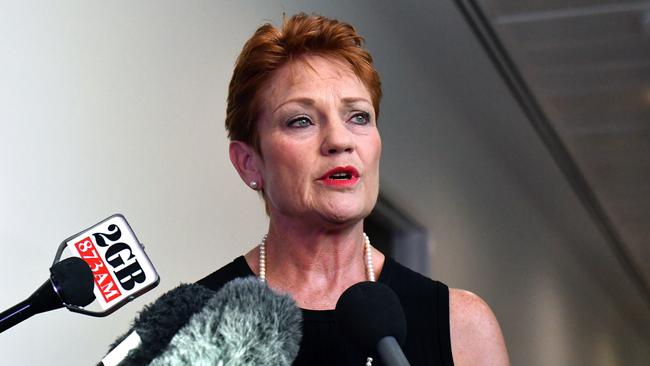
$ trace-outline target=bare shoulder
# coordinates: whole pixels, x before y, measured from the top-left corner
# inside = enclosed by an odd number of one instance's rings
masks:
[[[509,365],[508,355],[502,333],[496,317],[486,302],[474,293],[459,289],[449,288],[450,321],[450,333],[453,359],[456,366],[473,365],[505,366]]]

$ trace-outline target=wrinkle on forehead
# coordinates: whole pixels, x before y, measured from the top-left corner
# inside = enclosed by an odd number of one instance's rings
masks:
[[[310,77],[316,77],[322,80],[331,79],[337,79],[346,76],[351,76],[358,80],[363,85],[361,81],[353,71],[351,66],[345,61],[339,58],[332,56],[328,56],[313,54],[307,54],[296,57],[276,71],[275,74],[269,81],[271,92],[278,85],[274,81],[278,78],[284,78],[290,87],[299,84],[305,80],[306,71]],[[321,70],[313,64],[317,62],[323,62],[335,65],[338,67]],[[327,75],[323,72],[327,70]],[[329,72],[333,71],[333,75]]]
[[[364,95],[346,95],[350,98],[357,97],[365,99],[371,104],[371,97],[367,88],[361,79],[354,73],[352,68],[345,60],[332,56],[313,54],[307,54],[302,56],[295,58],[275,71],[273,76],[267,81],[264,89],[260,90],[258,97],[260,116],[268,117],[273,114],[288,96],[287,91],[293,89],[299,96],[302,92],[319,93],[326,92],[321,86],[315,86],[313,82],[324,81],[329,85],[326,91],[335,95],[348,88],[339,89],[340,79],[354,80]]]

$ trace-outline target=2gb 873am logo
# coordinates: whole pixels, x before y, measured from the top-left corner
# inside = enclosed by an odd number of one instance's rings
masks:
[[[74,244],[82,258],[90,267],[93,273],[96,286],[100,291],[106,303],[110,303],[114,299],[121,295],[120,291],[103,260],[98,254],[97,250],[90,238],[91,237],[87,237]]]
[[[72,243],[74,247],[80,256],[91,268],[96,286],[96,291],[99,292],[107,305],[113,301],[120,298],[124,292],[129,293],[139,284],[146,280],[146,275],[131,247],[120,240],[123,234],[117,224],[109,224],[106,233],[96,232]]]

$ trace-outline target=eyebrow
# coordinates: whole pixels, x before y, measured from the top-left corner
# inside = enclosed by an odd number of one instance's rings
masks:
[[[272,111],[273,113],[286,104],[293,103],[298,103],[304,105],[312,106],[317,102],[313,99],[305,97],[299,97],[297,98],[293,98],[286,101],[280,104]],[[368,103],[372,105],[372,103],[368,99],[361,97],[347,97],[342,99],[343,104],[349,105],[358,102],[364,102]]]
[[[286,104],[293,103],[298,103],[304,105],[308,105],[310,106],[315,104],[315,100],[308,98],[298,97],[300,98],[293,98],[283,102],[276,107],[273,111],[273,113]]]
[[[353,104],[357,102],[365,102],[371,104],[372,104],[371,101],[365,98],[361,97],[350,97],[346,98],[343,98],[342,100],[344,104]]]

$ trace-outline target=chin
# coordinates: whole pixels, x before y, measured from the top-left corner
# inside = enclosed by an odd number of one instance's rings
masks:
[[[344,207],[338,207],[320,212],[320,216],[326,221],[333,224],[352,224],[364,219],[371,212],[372,208],[368,208],[364,206],[361,207],[357,206],[348,206]]]

